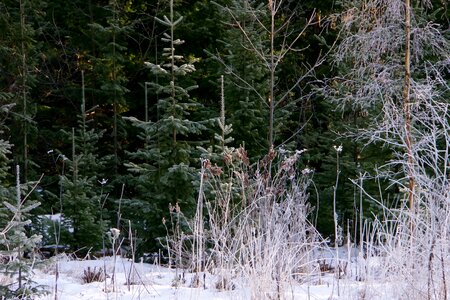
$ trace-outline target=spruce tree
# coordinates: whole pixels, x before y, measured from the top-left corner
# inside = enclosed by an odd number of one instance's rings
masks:
[[[13,153],[15,161],[22,166],[21,177],[27,182],[31,170],[37,167],[30,155],[30,150],[35,146],[33,142],[38,130],[36,124],[33,120],[35,114],[34,103],[35,102],[32,96],[32,90],[35,86],[39,51],[39,45],[36,41],[36,33],[43,3],[36,3],[26,0],[17,1],[3,1],[0,5],[0,41],[2,45],[0,51],[1,62],[3,69],[0,79],[2,85],[13,97],[15,105],[15,112],[12,116],[10,129],[12,130],[11,141],[15,146]]]
[[[20,166],[16,166],[15,182],[9,180],[15,176],[9,173],[9,166],[11,162],[10,156],[12,147],[8,140],[0,139],[0,194],[2,201],[0,208],[0,254],[5,261],[0,264],[0,273],[10,276],[13,280],[10,284],[0,284],[0,295],[9,299],[13,299],[27,297],[44,292],[42,287],[34,285],[30,278],[32,272],[32,268],[36,263],[36,258],[33,253],[41,240],[41,236],[34,234],[30,235],[28,230],[31,223],[29,217],[31,211],[40,205],[40,203],[32,201],[29,197],[33,190],[32,186],[28,183],[22,184],[20,180]],[[2,112],[6,112],[10,109],[6,106],[1,107]],[[0,96],[4,97],[5,93],[1,93]],[[39,182],[33,184],[35,188]]]
[[[156,109],[158,113],[155,120],[143,121],[132,118],[133,124],[141,130],[140,137],[144,146],[133,153],[129,153],[131,162],[126,165],[132,173],[136,174],[134,186],[138,194],[137,199],[131,199],[128,204],[134,213],[137,209],[142,218],[140,224],[140,228],[145,230],[145,239],[149,246],[155,246],[154,238],[165,235],[162,219],[164,215],[168,221],[169,205],[178,206],[187,214],[192,213],[195,201],[195,189],[192,183],[196,178],[199,165],[198,160],[198,153],[195,148],[198,138],[205,126],[202,122],[189,119],[190,115],[201,108],[200,104],[190,99],[189,92],[197,87],[186,80],[188,74],[195,71],[195,66],[181,55],[176,54],[176,48],[182,45],[184,41],[175,37],[175,28],[182,21],[182,17],[175,18],[173,1],[170,1],[169,14],[161,19],[156,17],[157,22],[168,29],[160,40],[165,44],[159,64],[145,63],[157,80],[149,83],[157,99]]]
[[[76,250],[83,248],[85,252],[91,248],[98,251],[103,245],[103,235],[106,230],[106,223],[103,219],[105,205],[105,200],[102,194],[102,187],[107,179],[103,179],[98,175],[103,173],[105,162],[98,157],[98,153],[97,144],[104,132],[93,129],[89,129],[89,121],[86,116],[84,88],[84,80],[82,82],[82,97],[81,112],[79,116],[79,124],[77,129],[73,128],[71,132],[64,132],[68,140],[72,146],[72,152],[70,158],[64,155],[68,168],[66,173],[61,175],[60,182],[62,189],[62,212],[65,218],[66,226],[74,230],[69,241],[62,241],[69,244]],[[84,70],[81,70],[81,76],[84,79]]]
[[[224,96],[227,100],[227,112],[229,116],[228,122],[233,125],[233,131],[231,135],[235,141],[234,146],[244,145],[252,158],[257,159],[266,153],[268,146],[267,138],[268,134],[267,125],[268,116],[264,98],[270,90],[267,81],[269,74],[256,53],[243,46],[247,42],[244,33],[234,26],[225,26],[224,36],[219,37],[219,41],[223,48],[219,53],[208,53],[223,65],[218,71],[225,75]],[[245,1],[233,1],[229,8],[218,6],[219,11],[228,23],[239,22],[249,38],[253,39],[257,42],[261,33],[250,10],[249,3]],[[264,16],[263,8],[259,7],[254,16]],[[228,9],[234,12],[233,16],[229,15]]]
[[[31,224],[31,220],[27,219],[27,215],[41,203],[37,202],[31,202],[27,199],[30,194],[20,183],[20,168],[17,164],[16,169],[16,193],[15,202],[4,201],[3,204],[7,211],[7,223],[2,229],[0,233],[0,249],[2,249],[2,255],[7,257],[9,261],[5,264],[1,265],[0,269],[2,273],[14,278],[14,282],[6,286],[0,286],[1,295],[13,299],[17,298],[21,299],[30,297],[34,295],[44,293],[43,287],[39,286],[33,286],[31,279],[32,269],[36,264],[36,259],[34,252],[41,240],[42,236],[34,234],[30,236],[25,228]],[[25,196],[24,197],[24,192],[28,192]]]
[[[100,88],[98,93],[104,102],[98,103],[112,115],[112,120],[104,120],[106,124],[111,124],[112,130],[109,135],[112,139],[111,155],[108,156],[115,175],[117,175],[120,158],[121,148],[121,141],[125,136],[121,114],[129,109],[128,107],[125,96],[128,91],[126,84],[128,80],[125,73],[126,53],[127,50],[125,37],[131,28],[129,23],[124,15],[124,10],[126,5],[117,0],[110,0],[109,5],[104,8],[108,15],[106,19],[107,26],[97,23],[93,23],[89,24],[92,30],[93,35],[92,39],[98,48],[99,53],[92,56],[93,66],[93,71],[92,76],[95,76]]]
[[[0,196],[1,200],[0,207],[0,255],[4,260],[0,265],[0,273],[12,277],[11,283],[0,283],[0,295],[9,299],[20,297],[26,297],[40,292],[42,288],[31,285],[30,277],[35,259],[33,255],[25,257],[25,253],[32,253],[42,238],[38,235],[29,235],[28,230],[31,222],[28,218],[31,210],[35,209],[40,204],[29,199],[31,192],[27,183],[21,185],[20,168],[17,164],[15,174],[9,170],[12,163],[11,157],[13,148],[9,140],[8,127],[4,124],[16,106],[17,91],[10,87],[9,91],[0,91]],[[3,30],[0,38],[3,42],[0,51],[6,70],[0,78],[3,84],[14,67],[7,62],[7,58],[12,59],[14,52],[14,45],[12,33],[16,28],[8,28],[7,24],[13,23],[12,16],[5,13],[3,9],[8,3],[2,3],[0,7],[0,26]]]

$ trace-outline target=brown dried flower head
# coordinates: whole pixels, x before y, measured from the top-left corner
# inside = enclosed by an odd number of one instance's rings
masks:
[[[249,165],[249,160],[247,152],[244,148],[245,147],[241,146],[236,150],[236,157],[245,165]]]
[[[267,156],[268,157],[268,161],[272,161],[277,155],[277,153],[274,149],[272,145]]]
[[[204,169],[210,169],[211,167],[211,163],[209,159],[206,159],[202,160],[202,165]]]
[[[231,153],[228,152],[224,152],[223,154],[223,158],[224,162],[226,165],[230,165],[231,164],[233,159]]]
[[[223,172],[222,168],[221,168],[216,165],[215,166],[211,166],[210,169],[211,174],[213,174],[215,176],[220,176]]]

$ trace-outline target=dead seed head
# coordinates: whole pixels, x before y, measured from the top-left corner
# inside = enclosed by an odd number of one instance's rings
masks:
[[[274,149],[272,145],[267,156],[268,157],[268,161],[272,161],[277,155],[277,153]]]
[[[202,165],[204,169],[209,169],[211,167],[211,163],[209,159],[206,159],[202,160]]]
[[[216,165],[215,166],[211,166],[210,169],[211,173],[215,176],[220,176],[223,172],[223,170],[219,167]]]
[[[232,164],[232,159],[233,161],[231,153],[227,152],[226,152],[223,154],[223,158],[224,162],[227,166],[231,164]]]
[[[240,146],[236,151],[236,155],[237,159],[241,161],[244,165],[249,165],[249,160],[247,152],[244,148],[245,147]]]

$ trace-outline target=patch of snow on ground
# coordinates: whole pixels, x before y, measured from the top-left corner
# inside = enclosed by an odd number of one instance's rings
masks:
[[[37,283],[48,287],[49,295],[38,297],[37,300],[100,300],[104,299],[108,300],[173,299],[191,299],[195,300],[212,299],[218,300],[239,299],[251,299],[250,290],[242,281],[235,278],[234,282],[236,289],[227,291],[218,291],[215,286],[218,277],[205,272],[200,274],[201,287],[191,287],[196,274],[178,272],[174,269],[170,269],[156,265],[141,263],[132,264],[130,260],[122,258],[117,258],[114,270],[114,260],[111,256],[96,260],[70,260],[61,256],[58,261],[59,275],[57,286],[57,298],[55,298],[55,277],[56,264],[49,265],[45,268],[36,269],[33,280]],[[338,294],[337,281],[334,274],[327,272],[300,282],[294,283],[286,289],[286,299],[313,300],[352,299],[395,299],[386,292],[386,284],[367,282],[359,282],[353,279],[339,279],[339,298]],[[107,276],[106,281],[84,284],[82,279],[84,271],[88,269],[106,269]],[[177,275],[185,280],[176,288],[173,283]],[[132,269],[135,269],[132,281],[136,284],[128,285],[126,283]]]

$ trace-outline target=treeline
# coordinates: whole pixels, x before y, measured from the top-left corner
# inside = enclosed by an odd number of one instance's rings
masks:
[[[359,230],[357,205],[361,201],[370,206],[364,213],[369,218],[380,212],[371,198],[361,194],[351,180],[393,158],[396,149],[384,147],[380,140],[356,139],[349,133],[364,129],[383,111],[379,106],[340,106],[331,100],[349,100],[356,95],[345,75],[354,73],[353,66],[358,64],[358,56],[339,57],[345,29],[357,34],[361,25],[345,28],[360,12],[373,10],[367,22],[374,24],[389,10],[383,0],[368,7],[361,1],[248,1],[244,0],[154,1],[76,1],[4,0],[0,5],[0,95],[2,119],[1,172],[4,201],[15,202],[15,164],[20,166],[20,182],[38,185],[26,201],[42,203],[31,212],[37,225],[39,215],[61,213],[65,216],[61,231],[41,230],[46,244],[68,244],[74,249],[102,249],[108,229],[114,226],[128,232],[130,223],[140,251],[154,251],[159,246],[158,239],[167,235],[167,223],[176,213],[192,216],[196,208],[201,157],[219,166],[226,163],[227,151],[232,148],[245,148],[250,164],[255,164],[273,149],[285,151],[306,150],[298,163],[298,171],[313,172],[309,200],[314,210],[312,222],[327,237],[334,233],[333,200],[337,200],[338,219],[341,227],[350,232]],[[436,28],[448,36],[449,16],[445,0],[413,3],[418,23],[427,21],[442,25]],[[367,190],[393,201],[400,194],[399,187],[378,179],[364,184]],[[433,60],[436,56],[424,54],[423,59]],[[370,77],[353,80],[370,81]],[[442,75],[448,81],[448,71]],[[38,230],[35,225],[27,230]]]

